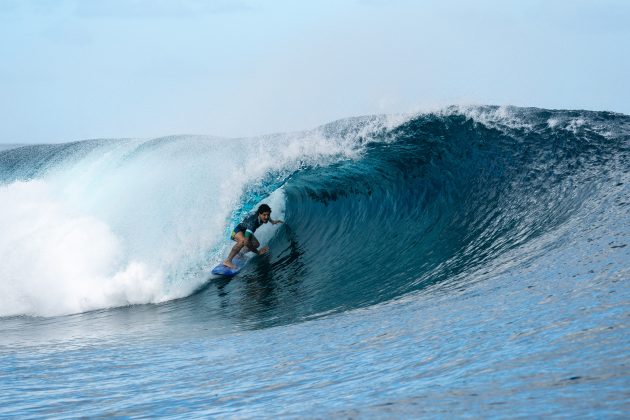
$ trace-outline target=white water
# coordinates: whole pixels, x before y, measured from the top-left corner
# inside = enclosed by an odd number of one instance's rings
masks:
[[[35,179],[0,185],[0,261],[0,316],[22,315],[51,316],[131,304],[154,303],[186,296],[208,280],[208,272],[221,258],[231,244],[226,241],[228,229],[234,226],[237,211],[248,199],[248,188],[259,186],[263,178],[272,174],[275,182],[280,182],[303,165],[320,165],[343,159],[356,157],[359,150],[356,136],[343,138],[323,135],[318,131],[306,133],[242,140],[199,137],[182,137],[144,141],[106,141],[88,153],[48,165]],[[283,194],[276,194],[266,200],[272,205],[274,218],[282,218]],[[263,231],[260,238],[268,241],[268,234]]]

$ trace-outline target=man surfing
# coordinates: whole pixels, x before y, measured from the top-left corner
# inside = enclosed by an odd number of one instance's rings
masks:
[[[232,263],[232,259],[245,247],[258,255],[262,255],[268,252],[268,247],[264,247],[259,250],[260,243],[254,235],[254,232],[263,224],[270,222],[274,225],[283,222],[279,220],[274,220],[270,218],[271,208],[266,204],[261,204],[256,212],[245,217],[243,221],[235,227],[230,238],[236,242],[227,258],[222,264],[232,269],[238,268]]]

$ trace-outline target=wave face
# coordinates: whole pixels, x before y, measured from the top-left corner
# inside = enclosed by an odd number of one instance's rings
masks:
[[[270,240],[271,255],[247,266],[240,279],[282,284],[286,290],[271,309],[262,302],[256,312],[256,324],[284,323],[391,301],[435,284],[455,289],[478,273],[498,272],[517,262],[530,261],[562,242],[564,231],[588,229],[588,215],[604,211],[603,202],[628,206],[620,197],[626,196],[630,157],[630,117],[613,113],[488,107],[451,108],[435,113],[400,118],[370,117],[342,120],[307,132],[241,139],[182,136],[147,140],[96,140],[57,145],[26,146],[0,151],[0,259],[0,316],[25,315],[49,316],[131,304],[156,303],[188,296],[207,283],[209,270],[228,251],[227,234],[246,212],[262,201],[271,203],[275,216],[287,221],[277,232],[260,232],[263,239]]]
[[[272,273],[280,284],[299,282],[302,296],[292,309],[302,316],[361,307],[388,301],[437,283],[453,288],[476,273],[497,272],[511,265],[534,259],[557,245],[566,229],[583,230],[590,228],[584,213],[601,211],[606,197],[624,197],[629,167],[630,117],[610,113],[482,107],[470,109],[452,108],[437,114],[421,115],[376,136],[376,141],[366,142],[359,159],[349,159],[320,168],[311,168],[299,172],[286,183],[286,217],[290,228],[285,231],[285,243],[291,245],[293,253],[273,266]]]

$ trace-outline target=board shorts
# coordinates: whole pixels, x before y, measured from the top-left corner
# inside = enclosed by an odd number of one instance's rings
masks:
[[[237,226],[232,232],[230,237],[231,237],[232,240],[235,240],[235,237],[238,232],[243,232],[245,237],[251,237],[255,238],[255,236],[249,230],[240,228]]]

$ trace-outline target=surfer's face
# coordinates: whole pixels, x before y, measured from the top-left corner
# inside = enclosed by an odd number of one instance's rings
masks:
[[[259,214],[259,219],[260,217],[261,222],[266,223],[269,221],[270,217],[270,212],[264,212]]]

